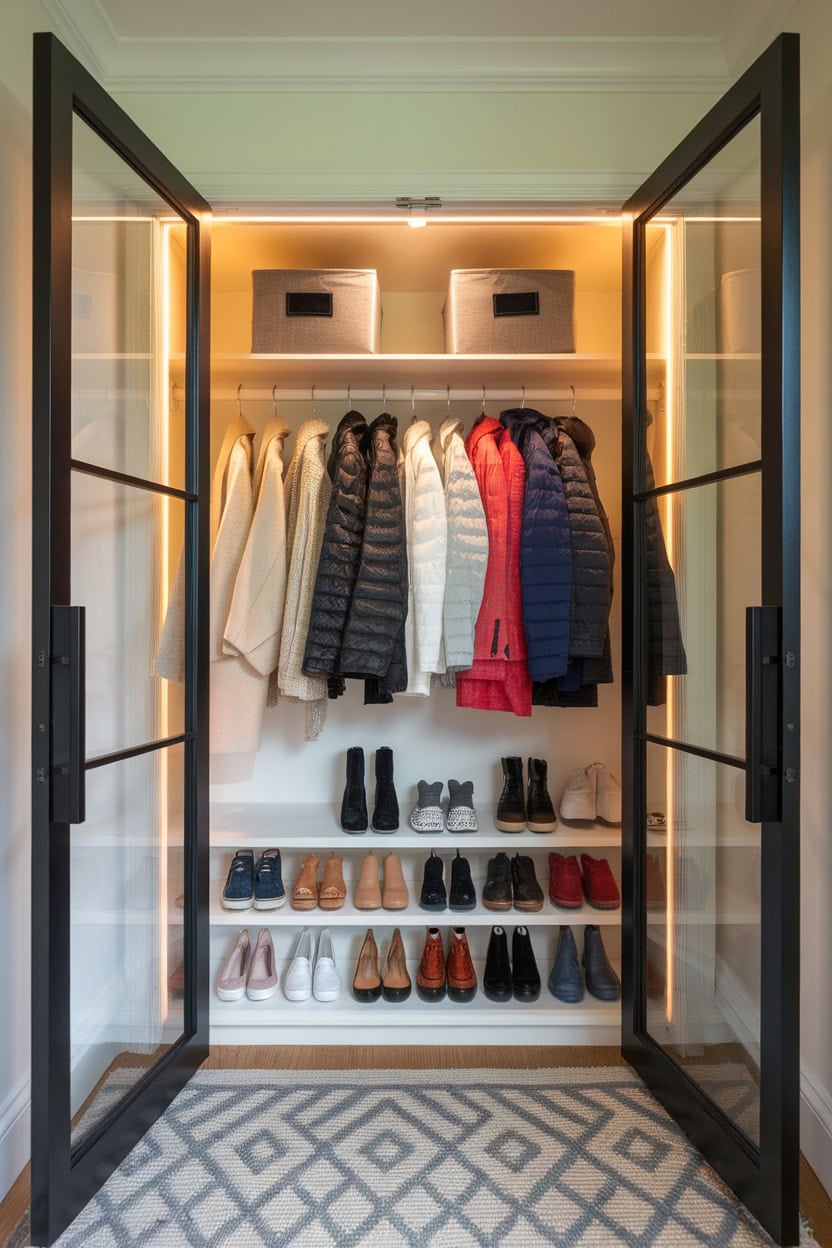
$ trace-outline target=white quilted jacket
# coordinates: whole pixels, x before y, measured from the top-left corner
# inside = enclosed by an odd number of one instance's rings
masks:
[[[439,436],[447,518],[447,546],[446,579],[443,614],[445,664],[448,671],[466,671],[472,666],[474,655],[474,631],[483,595],[489,548],[486,519],[475,474],[466,452],[462,435],[463,425],[458,418],[450,417],[441,424]]]
[[[405,633],[408,676],[407,694],[426,696],[430,693],[431,674],[441,669],[442,630],[447,550],[447,526],[444,489],[439,469],[431,449],[431,427],[426,421],[417,421],[407,428],[402,443],[403,458],[400,473],[404,506],[408,564],[409,594]]]

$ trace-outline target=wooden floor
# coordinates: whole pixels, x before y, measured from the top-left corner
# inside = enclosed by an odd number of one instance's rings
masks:
[[[450,1046],[445,1047],[403,1046],[355,1047],[349,1046],[214,1046],[202,1069],[275,1069],[298,1070],[331,1069],[425,1069],[484,1068],[527,1069],[569,1067],[626,1066],[617,1047],[502,1047]],[[821,1248],[832,1248],[832,1203],[808,1163],[801,1157],[800,1193],[802,1210]],[[0,1247],[4,1243],[27,1209],[29,1197],[29,1174],[27,1166],[0,1205]]]

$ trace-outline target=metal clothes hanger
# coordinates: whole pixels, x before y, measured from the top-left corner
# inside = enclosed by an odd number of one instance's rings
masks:
[[[272,393],[273,411],[274,418],[278,418],[278,401],[276,395],[277,386],[275,384],[272,389]]]
[[[526,386],[521,386],[522,395],[521,406],[521,410],[526,408]]]
[[[415,424],[416,420],[415,386],[411,384],[411,393],[410,397],[411,407],[411,424]]]
[[[237,394],[236,394],[238,406],[238,417],[243,417],[242,405],[241,396],[242,388],[242,383],[240,383],[237,388]]]
[[[316,391],[316,387],[314,384],[311,389],[311,394],[312,414],[313,418],[317,418],[317,408]]]
[[[352,385],[348,384],[346,390],[347,411],[352,411],[351,393],[351,386]]]
[[[573,419],[576,418],[576,391],[574,385],[570,385],[571,395],[571,415]]]

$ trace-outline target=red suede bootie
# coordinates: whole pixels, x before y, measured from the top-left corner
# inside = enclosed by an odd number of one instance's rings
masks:
[[[617,909],[620,904],[619,890],[606,859],[596,859],[584,852],[581,856],[581,865],[583,876],[583,890],[588,904],[595,908],[608,910]]]
[[[549,855],[549,896],[553,904],[561,908],[576,909],[581,907],[583,900],[580,871],[577,859],[574,855],[568,857],[552,851]]]

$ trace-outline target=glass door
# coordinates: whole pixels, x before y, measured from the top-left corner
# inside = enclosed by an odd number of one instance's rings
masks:
[[[623,578],[632,588],[632,608],[625,626],[624,1014],[623,1041],[626,1056],[711,1163],[779,1243],[798,1243],[799,622],[799,263],[798,39],[785,34],[758,60],[625,206],[624,498],[631,498]]]
[[[51,1244],[204,1059],[208,1037],[207,821],[207,711],[208,521],[208,206],[52,35],[37,35],[34,66],[33,731],[32,1231],[35,1244]]]

